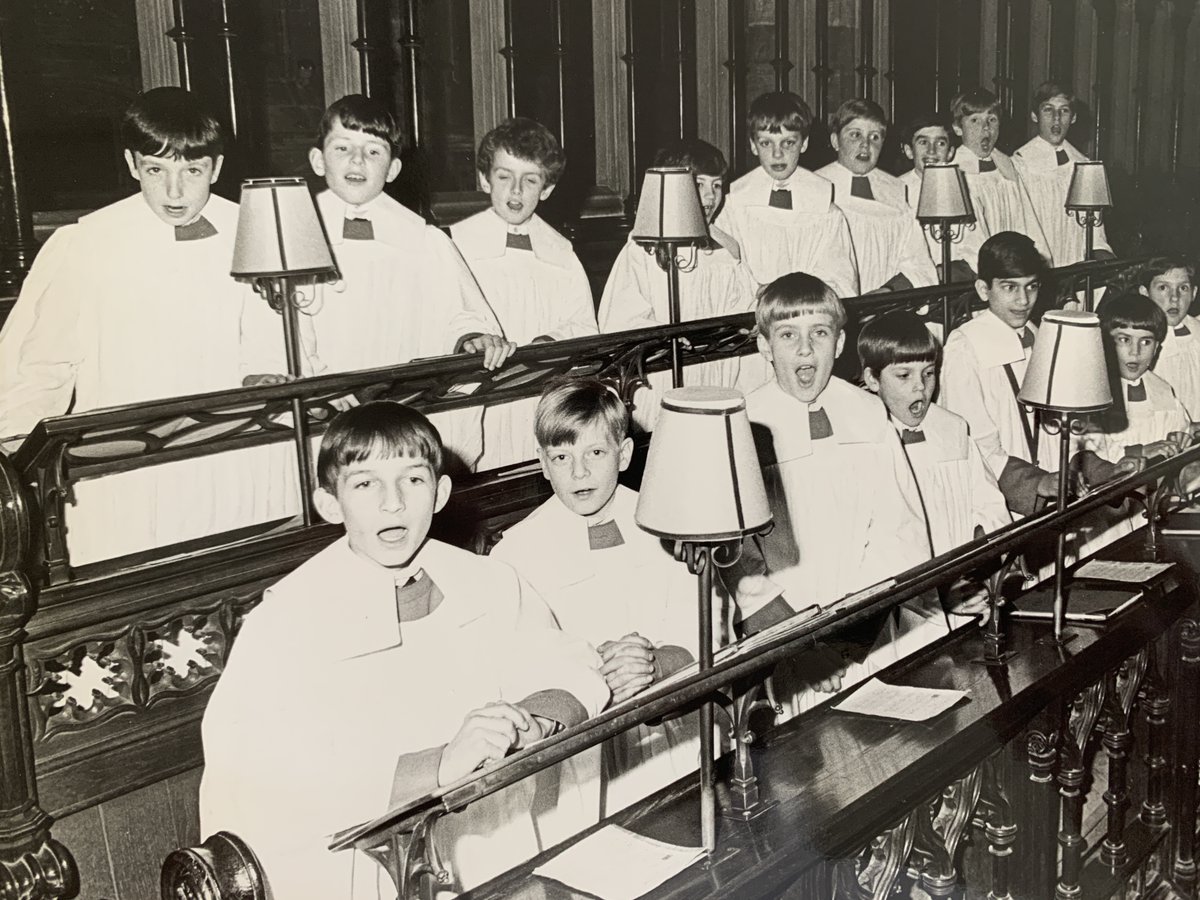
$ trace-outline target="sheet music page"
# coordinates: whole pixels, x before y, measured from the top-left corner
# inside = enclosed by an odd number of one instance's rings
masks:
[[[645,837],[615,825],[608,825],[582,840],[535,870],[533,874],[552,879],[605,900],[635,900],[685,869],[705,855],[702,848],[676,846]]]
[[[871,679],[848,697],[833,706],[835,710],[915,722],[928,720],[949,708],[968,695],[962,691],[925,688],[886,684],[876,679]]]
[[[1074,577],[1141,584],[1168,570],[1174,564],[1166,562],[1109,561],[1093,559],[1074,572]]]

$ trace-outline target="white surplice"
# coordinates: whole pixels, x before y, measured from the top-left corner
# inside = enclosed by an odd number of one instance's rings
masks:
[[[1193,421],[1200,421],[1200,319],[1187,315],[1183,319],[1178,327],[1186,328],[1189,333],[1185,335],[1178,335],[1175,329],[1169,327],[1153,369],[1154,373],[1167,381],[1174,389],[1177,396]]]
[[[967,420],[971,435],[994,476],[999,479],[1010,456],[1032,462],[1048,472],[1057,472],[1059,461],[1059,440],[1038,429],[1034,416],[1019,405],[1004,366],[1010,366],[1018,390],[1023,380],[1030,351],[1021,346],[1019,334],[987,309],[952,332],[945,344],[938,403]],[[1026,426],[1035,443],[1036,461],[1026,435]],[[1026,326],[1036,333],[1036,327],[1031,323]]]
[[[716,225],[733,237],[741,248],[742,257],[756,283],[764,286],[784,274],[800,271],[814,275],[828,284],[839,297],[851,297],[859,294],[858,276],[849,227],[841,210],[832,202],[833,187],[827,180],[801,168],[784,182],[778,182],[760,167],[733,181]],[[769,205],[771,192],[778,184],[791,193],[792,210],[777,209]]]
[[[746,540],[742,561],[727,571],[743,621],[781,594],[794,611],[828,603],[897,575],[931,558],[917,486],[882,403],[874,396],[834,376],[814,404],[806,404],[785,393],[775,380],[747,395],[747,409],[754,433],[774,522],[773,530],[759,541]],[[851,662],[841,684],[846,687],[947,633],[948,626],[936,597],[926,596],[901,605],[898,618],[890,615],[865,661]],[[829,697],[817,693],[786,664],[776,670],[776,692],[795,715]],[[808,412],[823,408],[833,430],[830,437],[813,440],[810,434]]]
[[[401,756],[449,743],[469,712],[495,700],[515,703],[541,690],[567,690],[594,716],[608,699],[608,688],[595,670],[598,660],[589,646],[556,630],[550,613],[536,593],[506,564],[428,540],[404,572],[428,575],[445,597],[429,615],[415,621],[397,622],[396,573],[356,554],[343,537],[275,585],[245,620],[221,678],[206,708],[203,724],[205,769],[199,797],[202,835],[228,829],[247,841],[261,862],[275,900],[395,897],[389,877],[363,852],[326,850],[333,834],[386,813]],[[438,820],[432,836],[441,860],[451,870],[454,890],[467,889],[536,854],[538,845],[531,810],[533,780],[527,779]]]
[[[732,238],[713,226],[714,243],[705,249],[687,248],[680,249],[679,293],[680,321],[691,321],[753,311],[757,302],[755,285],[746,266],[740,260],[740,249]],[[670,324],[668,273],[657,264],[654,254],[630,240],[619,253],[610,272],[600,304],[598,317],[601,332],[605,334]],[[763,383],[769,376],[761,355],[745,356],[687,366],[683,373],[684,384],[740,388],[744,393]],[[650,374],[650,387],[640,389],[635,393],[633,419],[643,430],[652,430],[657,419],[662,393],[671,387],[670,372]]]
[[[934,555],[941,555],[973,540],[976,526],[981,526],[987,534],[1011,523],[1012,519],[995,477],[984,462],[963,418],[933,403],[917,430],[925,436],[925,440],[904,445],[903,449],[911,463],[928,523]],[[898,430],[908,427],[892,420]]]
[[[553,497],[508,530],[491,554],[508,563],[541,594],[563,630],[596,646],[636,632],[657,647],[667,645],[684,649],[695,659],[698,647],[697,580],[656,537],[640,529],[634,519],[638,494],[619,485],[610,511],[624,544],[593,550],[589,546],[588,523]],[[604,777],[601,789],[599,754],[577,756],[563,773],[563,796],[555,820],[543,817],[543,844],[555,843],[609,815],[698,769],[699,735],[696,714],[655,724],[637,726],[604,744]],[[721,643],[722,599],[714,594],[714,650]]]
[[[590,284],[570,242],[536,215],[520,228],[511,229],[490,207],[450,227],[452,237],[509,340],[525,346],[538,338],[560,340],[598,334]],[[488,406],[483,417],[483,453],[477,467],[482,471],[536,458],[533,422],[537,397]],[[509,230],[528,236],[532,250],[506,248]]]
[[[1030,238],[1050,266],[1058,265],[1051,246],[1043,231],[1027,187],[1010,157],[998,150],[993,150],[990,158],[996,165],[995,171],[981,172],[979,157],[965,147],[961,147],[955,157],[955,162],[965,174],[973,205],[978,219],[983,222],[988,233],[992,235],[1005,231],[1015,231]]]
[[[864,293],[881,287],[897,275],[904,275],[914,288],[937,284],[937,273],[919,225],[913,219],[906,193],[906,186],[897,178],[877,168],[866,174],[875,200],[864,199],[851,194],[853,173],[839,162],[833,162],[815,172],[834,184],[834,202],[845,214],[853,242],[858,271],[860,291]]]
[[[42,250],[0,337],[4,382],[0,387],[0,438],[26,434],[44,417],[106,408],[237,387],[240,383],[238,317],[246,287],[229,277],[238,207],[212,195],[201,213],[217,233],[198,240],[176,240],[174,227],[162,221],[137,193],[58,229]],[[236,453],[211,457],[177,462],[76,482],[66,512],[68,547],[74,565],[92,562],[250,524],[257,520]]]
[[[963,223],[959,239],[951,242],[951,262],[961,260],[971,267],[972,272],[977,272],[979,249],[991,234],[984,217],[977,212],[976,219],[973,223]],[[906,186],[911,215],[915,218],[918,208],[922,180],[914,168],[898,179]],[[921,228],[930,256],[935,265],[941,266],[943,258],[943,249],[941,240],[934,240],[926,229]]]
[[[1039,136],[1035,136],[1014,153],[1012,160],[1026,188],[1035,213],[1050,247],[1055,266],[1065,266],[1085,261],[1085,230],[1065,208],[1069,184],[1077,162],[1088,161],[1087,157],[1065,140],[1061,148],[1067,155],[1068,163],[1058,165],[1056,148]],[[1111,251],[1103,225],[1094,229],[1094,248]]]

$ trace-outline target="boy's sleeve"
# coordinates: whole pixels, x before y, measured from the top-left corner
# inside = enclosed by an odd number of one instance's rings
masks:
[[[644,254],[644,249],[631,242],[623,247],[612,267],[600,303],[598,318],[601,333],[611,333],[661,325],[654,312],[652,301],[652,287],[649,281],[652,271],[636,254]]]
[[[981,526],[988,534],[1012,522],[1012,518],[1008,505],[995,477],[985,463],[979,450],[974,441],[968,439],[968,464],[970,472],[972,513],[974,517],[973,526]]]
[[[998,428],[992,417],[984,392],[977,362],[967,340],[950,340],[946,341],[940,384],[940,404],[966,419],[971,437],[975,442],[985,462],[999,481],[1010,458],[1001,443]]]
[[[1045,235],[1024,181],[1017,173],[1017,183],[1020,193],[1024,227],[1023,232],[1034,241],[1035,246],[1046,260],[1048,265],[1054,267],[1055,263],[1050,245]]]
[[[727,593],[733,600],[735,606],[733,617],[735,629],[743,636],[749,636],[791,616],[796,612],[784,596],[783,588],[769,577],[767,563],[761,547],[761,538],[751,535],[743,538],[741,555],[735,564],[717,570]]]
[[[585,271],[577,256],[571,253],[569,287],[561,302],[563,317],[546,332],[546,336],[554,340],[562,340],[599,334],[598,330],[591,287]]]
[[[429,339],[438,349],[429,351],[445,354],[457,352],[464,339],[481,334],[503,335],[503,331],[463,257],[448,236],[435,227],[427,226],[424,230],[424,242],[419,282],[423,308],[438,320]]]
[[[906,277],[913,287],[927,287],[938,283],[937,275],[924,234],[918,222],[914,219],[908,221],[907,226],[904,230],[904,241],[901,249],[900,274]]]
[[[40,251],[0,338],[0,352],[5,380],[0,389],[0,439],[28,434],[40,419],[65,413],[69,407],[82,352],[79,330],[86,297],[81,279],[72,277],[74,259],[81,255],[73,240],[76,226],[67,226],[54,233]]]
[[[875,496],[875,511],[868,526],[866,551],[867,569],[859,580],[864,584],[873,584],[899,574],[931,558],[932,552],[926,527],[925,516],[916,481],[897,437],[889,436],[885,448],[891,471],[891,480],[886,473],[886,468],[875,476],[879,486]]]
[[[817,244],[812,258],[823,261],[814,267],[813,274],[825,281],[841,299],[859,295],[859,283],[856,259],[849,227],[844,213],[834,206],[826,218],[827,222],[817,233]]]

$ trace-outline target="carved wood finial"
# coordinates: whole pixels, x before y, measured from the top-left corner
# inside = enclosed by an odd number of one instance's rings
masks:
[[[267,895],[265,877],[255,855],[243,840],[230,832],[220,831],[211,836],[199,846],[173,851],[164,861],[160,878],[160,897],[164,900],[266,900]]]

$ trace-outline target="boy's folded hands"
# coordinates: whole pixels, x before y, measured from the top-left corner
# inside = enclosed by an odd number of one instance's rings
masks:
[[[494,702],[469,712],[455,737],[443,748],[438,773],[438,785],[449,784],[471,773],[481,766],[502,759],[513,749],[520,749],[542,739],[553,726],[546,720],[532,715],[520,706],[502,702]]]
[[[655,655],[653,646],[650,641],[634,632],[616,641],[606,641],[596,649],[603,663],[599,671],[606,680],[612,693],[612,703],[617,704],[635,695],[653,682],[655,669]]]

